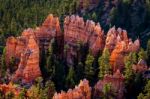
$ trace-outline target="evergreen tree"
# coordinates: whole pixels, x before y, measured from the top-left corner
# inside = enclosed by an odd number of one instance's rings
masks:
[[[74,88],[74,87],[76,83],[76,77],[73,66],[70,66],[68,74],[66,78],[66,84],[67,88]]]
[[[20,95],[16,98],[19,99],[26,99],[26,89],[24,87],[19,94]]]
[[[134,54],[130,53],[129,55],[125,57],[125,62],[124,60],[125,65],[124,76],[125,74],[126,84],[130,83],[130,81],[132,81],[134,77],[134,74],[132,68],[133,63],[132,59],[133,61],[132,55]]]
[[[46,84],[45,88],[47,95],[46,95],[48,99],[50,99],[54,96],[55,90],[55,86],[53,82],[51,81],[47,81]]]
[[[112,95],[111,84],[107,83],[109,84],[105,84],[102,90],[102,91],[104,95],[103,94],[102,99],[112,99],[114,98],[110,95]]]
[[[91,16],[93,21],[97,21],[97,16],[95,12],[93,12],[92,16]]]
[[[92,81],[94,74],[94,70],[93,65],[94,57],[89,53],[85,62],[85,69],[84,74],[85,72],[85,76],[88,80]]]
[[[110,54],[108,49],[105,49],[102,55],[98,60],[99,64],[99,71],[100,69],[98,76],[101,80],[103,78],[105,74],[110,74],[111,72],[111,67],[109,63],[109,60]]]
[[[45,93],[42,92],[44,92],[43,89],[43,82],[42,84],[43,80],[42,77],[39,77],[35,80],[35,84],[32,85],[30,89],[30,98],[32,99],[36,99],[34,98],[39,99],[46,99],[44,96]]]
[[[11,33],[15,36],[17,34],[15,34],[17,31],[17,24],[14,18],[13,17],[10,24],[11,24],[10,30],[11,28]]]
[[[54,60],[52,50],[52,48],[49,48],[48,51],[47,61],[45,62],[47,62],[46,65],[46,70],[49,78],[53,78],[54,74],[54,61],[53,63]]]
[[[150,99],[150,80],[149,80],[144,89],[143,93],[140,93],[138,97],[136,98],[141,99]]]
[[[146,50],[145,52],[143,48],[141,48],[138,54],[138,61],[142,59],[143,60],[147,60],[147,55]]]

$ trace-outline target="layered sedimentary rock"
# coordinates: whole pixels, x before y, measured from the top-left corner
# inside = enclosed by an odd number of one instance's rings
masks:
[[[58,18],[50,14],[46,19],[42,25],[43,26],[38,27],[35,29],[33,29],[29,28],[23,31],[21,36],[16,38],[14,37],[10,37],[7,39],[6,48],[6,59],[7,67],[11,61],[12,56],[18,63],[18,68],[13,78],[15,80],[21,79],[21,80],[26,82],[30,82],[41,75],[39,64],[40,60],[39,54],[40,56],[40,51],[45,50],[45,52],[47,51],[50,45],[50,43],[52,39],[56,39],[59,44],[58,43],[58,47],[61,47],[62,47],[60,41],[58,41],[62,39],[62,35]],[[59,54],[60,56],[60,52],[58,52]],[[60,50],[62,49],[60,48],[59,48]],[[60,43],[60,46],[59,45]]]
[[[55,93],[53,97],[53,99],[91,99],[91,89],[89,85],[89,83],[85,78],[84,80],[79,82],[81,83],[73,89],[69,89],[67,92],[63,92],[63,91],[60,93]]]
[[[13,57],[17,60],[18,60],[19,67],[25,69],[26,71],[25,67],[29,64],[25,65],[29,60],[30,59],[28,55],[24,55],[27,51],[28,47],[30,44],[29,40],[30,42],[31,36],[37,44],[36,47],[40,50],[36,52],[39,54],[45,49],[45,53],[49,47],[51,43],[50,42],[54,39],[56,40],[57,50],[58,48],[56,55],[58,57],[62,57],[63,55],[65,59],[66,58],[68,66],[69,65],[74,65],[75,60],[77,60],[82,57],[83,57],[81,52],[78,52],[82,45],[83,46],[87,45],[93,56],[97,56],[100,51],[103,51],[105,45],[105,49],[109,49],[111,55],[110,58],[110,63],[114,72],[118,69],[122,71],[124,67],[124,57],[130,53],[131,52],[133,52],[138,51],[140,44],[138,38],[136,41],[132,42],[132,40],[128,38],[127,33],[126,31],[121,29],[121,28],[116,29],[115,27],[111,28],[108,32],[105,41],[105,36],[103,31],[100,26],[98,22],[96,25],[96,23],[90,20],[84,21],[81,17],[73,15],[71,16],[67,16],[64,21],[64,34],[61,32],[60,25],[58,18],[50,14],[46,19],[43,24],[35,29],[31,29],[31,28],[24,30],[21,36],[16,38],[12,37],[11,37],[7,39],[6,48],[6,62],[8,66],[12,57]],[[32,57],[37,61],[39,62],[39,56],[37,56],[38,58]],[[39,63],[38,65],[34,67],[39,67]],[[64,53],[63,50],[63,46],[64,48]],[[26,60],[21,60],[24,59]],[[24,72],[19,72],[22,73]]]
[[[125,88],[124,80],[124,76],[121,74],[119,70],[117,70],[116,73],[115,73],[112,75],[110,75],[106,74],[103,79],[103,80],[98,81],[94,88],[95,89],[94,94],[94,99],[100,99],[103,94],[103,89],[106,84],[110,84],[111,85],[111,89],[112,93],[115,93],[115,99],[123,99]]]
[[[64,23],[64,44],[68,46],[67,51],[66,57],[67,59],[68,64],[73,64],[73,61],[75,61],[71,58],[76,57],[77,57],[78,42],[79,43],[83,45],[87,44],[89,45],[89,49],[90,49],[93,55],[95,55],[101,50],[103,50],[104,44],[104,37],[103,32],[99,24],[97,23],[96,25],[93,21],[89,20],[88,19],[85,23],[83,19],[84,18],[82,18],[78,16],[73,15],[69,17],[69,16],[66,17]]]
[[[33,36],[29,36],[31,37],[29,38],[27,46],[23,53],[21,55],[21,60],[15,75],[14,78],[15,76],[14,80],[15,79],[18,78],[16,79],[20,78],[25,82],[30,82],[40,76],[41,76],[41,74],[39,64],[39,47]]]
[[[126,31],[121,29],[122,28],[118,28],[117,31],[115,27],[114,27],[112,28],[108,31],[106,41],[105,48],[109,49],[109,50],[111,54],[110,59],[110,63],[112,67],[114,72],[118,69],[120,69],[122,71],[124,67],[124,57],[130,53],[131,52],[135,52],[139,50],[140,44],[138,38],[136,41],[132,42],[132,40],[128,38],[127,33]]]

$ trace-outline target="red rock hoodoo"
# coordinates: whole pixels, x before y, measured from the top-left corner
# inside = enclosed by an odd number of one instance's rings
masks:
[[[59,19],[50,14],[46,19],[42,25],[42,26],[38,27],[35,29],[31,29],[31,28],[24,30],[21,36],[16,38],[12,37],[7,38],[6,49],[6,60],[7,66],[8,66],[12,57],[18,60],[18,69],[14,78],[20,77],[27,81],[27,78],[29,82],[30,81],[34,78],[40,75],[41,75],[39,67],[39,62],[40,60],[38,55],[40,54],[43,49],[46,52],[50,45],[51,40],[54,39],[56,40],[58,49],[57,53],[58,55],[56,56],[60,57],[64,56],[66,59],[68,65],[74,65],[74,63],[75,59],[79,59],[83,55],[77,50],[81,49],[79,45],[87,45],[93,56],[97,56],[100,51],[103,51],[104,48],[108,48],[111,54],[110,59],[110,63],[112,67],[114,72],[115,72],[118,68],[121,72],[124,67],[124,57],[131,52],[134,52],[139,50],[140,44],[138,38],[136,41],[132,42],[132,40],[128,38],[127,33],[126,31],[119,28],[117,29],[114,27],[109,30],[106,37],[106,42],[105,40],[105,36],[103,31],[99,23],[96,24],[96,23],[90,20],[84,21],[81,17],[73,15],[71,16],[67,16],[64,21],[64,35],[61,31],[60,26]],[[37,69],[37,74],[33,75],[32,74],[34,73],[29,73],[29,71],[33,71],[34,68],[35,72]],[[29,81],[29,77],[31,77],[31,78]],[[63,50],[63,46],[64,48],[64,53]],[[27,76],[26,74],[28,74],[28,78]],[[34,50],[29,50],[32,49]],[[33,64],[32,66],[30,65]]]
[[[103,31],[98,23],[96,25],[95,22],[94,22],[90,20],[86,20],[88,21],[84,22],[83,18],[82,18],[78,16],[73,15],[69,17],[69,16],[66,17],[64,23],[64,42],[67,47],[68,45],[67,51],[66,56],[68,64],[73,64],[73,59],[71,58],[76,57],[77,57],[78,42],[79,43],[80,43],[84,45],[87,44],[89,45],[89,49],[90,49],[93,55],[95,55],[101,50],[103,50],[104,44],[104,36]]]
[[[18,68],[13,78],[15,80],[21,79],[21,80],[26,82],[30,82],[41,75],[41,73],[39,65],[40,57],[39,57],[41,49],[47,51],[50,45],[50,41],[54,38],[55,38],[58,40],[59,40],[63,37],[62,36],[60,28],[59,21],[57,17],[52,17],[54,16],[50,14],[46,19],[42,25],[43,26],[38,27],[35,29],[31,29],[31,28],[24,30],[21,36],[16,38],[14,37],[10,37],[7,39],[6,48],[6,59],[7,67],[11,61],[11,59],[12,57],[19,61],[18,66]]]
[[[108,31],[106,41],[105,48],[109,49],[109,50],[111,54],[110,59],[110,63],[112,67],[114,72],[118,69],[122,71],[124,67],[124,57],[130,53],[131,52],[135,52],[139,50],[140,46],[139,40],[138,39],[133,43],[131,39],[128,38],[127,33],[126,31],[121,29],[122,28],[118,28],[117,31],[114,26],[113,28],[112,28]]]
[[[98,81],[94,88],[95,88],[94,97],[97,99],[99,99],[103,93],[102,91],[104,87],[106,84],[110,84],[111,86],[111,91],[112,89],[114,93],[116,93],[115,97],[117,97],[114,99],[123,99],[125,89],[124,80],[124,76],[119,72],[121,71],[117,70],[116,73],[112,74],[114,75],[109,75],[107,74],[105,75],[103,80]]]
[[[85,78],[84,80],[79,82],[81,83],[73,89],[69,89],[67,92],[63,92],[63,91],[60,93],[55,93],[53,97],[53,99],[91,99],[91,86],[90,88],[89,83]]]

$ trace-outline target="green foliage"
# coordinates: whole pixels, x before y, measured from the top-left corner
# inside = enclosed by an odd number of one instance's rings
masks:
[[[94,70],[93,65],[94,57],[90,54],[89,53],[85,62],[85,72],[84,70],[85,76],[86,78],[91,81],[93,78],[94,74]]]
[[[92,20],[96,22],[97,20],[97,16],[95,12],[93,12],[92,17],[91,15]]]
[[[125,65],[124,76],[125,74],[126,84],[130,83],[130,81],[132,81],[134,77],[134,74],[132,68],[133,63],[137,63],[135,62],[137,58],[135,57],[135,53],[130,53],[129,55],[125,57],[125,62],[124,60]]]
[[[48,98],[45,99],[52,99],[53,96],[55,92],[55,86],[53,82],[48,80],[46,83],[45,88],[43,93],[46,95],[44,96]]]
[[[103,94],[102,99],[113,99],[115,98],[111,95],[115,94],[111,92],[113,92],[111,86],[111,84],[109,83],[107,84],[105,84],[102,90]]]
[[[101,80],[103,78],[105,74],[110,74],[111,72],[111,67],[109,63],[109,60],[110,54],[108,49],[105,49],[101,57],[100,56],[98,60],[99,64],[99,71],[100,69],[98,76]]]
[[[138,61],[142,59],[143,60],[147,60],[147,55],[146,50],[145,52],[143,48],[141,48],[138,54]]]
[[[26,91],[27,91],[24,87],[19,94],[20,95],[16,98],[19,99],[26,99]]]
[[[54,61],[53,63],[54,60],[52,50],[52,48],[49,48],[48,51],[48,53],[46,61],[46,68],[44,69],[46,69],[45,73],[46,71],[49,78],[53,78],[54,76],[54,71],[55,67],[54,66]]]
[[[66,78],[66,84],[67,88],[74,88],[74,87],[76,83],[76,77],[74,69],[72,66],[70,66],[68,74]]]
[[[150,80],[149,80],[144,89],[143,93],[140,93],[138,97],[136,98],[141,99],[150,99]]]
[[[65,15],[69,14],[76,13],[78,8],[79,8],[79,0],[41,0],[43,1],[39,0],[12,0],[14,1],[8,0],[0,0],[0,22],[1,20],[0,27],[0,37],[3,44],[4,46],[4,40],[2,39],[7,39],[6,38],[11,35],[16,36],[20,35],[21,32],[26,28],[39,26],[43,21],[47,15],[51,13],[60,17],[60,18],[64,16]]]

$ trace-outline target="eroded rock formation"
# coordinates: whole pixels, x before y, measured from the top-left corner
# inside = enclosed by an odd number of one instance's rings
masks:
[[[18,63],[18,68],[13,78],[15,80],[21,79],[21,80],[26,82],[30,82],[41,75],[41,73],[39,65],[40,59],[39,54],[40,56],[40,51],[45,50],[45,52],[47,51],[50,45],[51,40],[54,38],[57,40],[59,40],[62,38],[62,34],[61,34],[59,22],[58,18],[50,14],[46,19],[42,25],[43,26],[38,27],[35,29],[31,29],[31,28],[24,30],[21,36],[16,38],[14,37],[10,37],[7,39],[6,48],[6,62],[8,67],[11,61],[11,58],[15,58],[15,62],[16,60]]]
[[[46,19],[43,24],[35,29],[31,29],[31,28],[24,30],[21,36],[16,38],[12,37],[11,37],[7,39],[6,48],[6,62],[8,66],[10,63],[11,58],[14,57],[18,62],[18,69],[15,77],[24,77],[25,79],[29,79],[25,74],[29,73],[29,77],[33,78],[34,80],[35,76],[32,77],[31,73],[28,72],[30,71],[34,71],[31,69],[36,69],[37,67],[37,72],[39,72],[35,75],[39,76],[40,75],[39,62],[40,60],[38,54],[40,54],[45,49],[45,53],[49,47],[51,43],[52,39],[55,39],[57,43],[57,49],[59,49],[56,54],[58,54],[55,56],[61,57],[65,56],[64,57],[66,60],[68,65],[74,65],[74,62],[82,57],[82,53],[78,51],[81,47],[87,45],[93,56],[97,56],[100,51],[102,52],[104,48],[110,49],[109,50],[111,55],[110,58],[110,63],[114,72],[118,69],[122,71],[124,67],[124,57],[130,53],[131,52],[135,52],[139,50],[140,44],[138,38],[136,41],[132,42],[132,40],[128,38],[127,33],[126,31],[121,29],[121,28],[116,29],[115,27],[111,28],[108,32],[105,41],[105,36],[103,31],[99,23],[96,24],[96,23],[90,20],[84,21],[81,17],[73,15],[71,16],[67,16],[64,21],[64,35],[61,31],[60,26],[59,19],[50,14]],[[35,62],[30,63],[30,60],[34,60]],[[30,64],[35,64],[33,65],[30,68]],[[63,50],[63,46],[64,48],[64,53]],[[32,46],[31,48],[28,46]],[[31,50],[29,49],[33,49],[33,51]]]
[[[70,89],[66,92],[63,92],[63,91],[60,93],[55,93],[53,97],[53,99],[91,99],[91,86],[90,88],[89,83],[85,78],[83,81],[81,80],[79,85],[74,88],[75,89]]]
[[[125,88],[124,81],[124,77],[120,72],[118,69],[113,75],[110,75],[106,74],[103,79],[103,80],[98,81],[94,88],[95,89],[94,96],[95,99],[100,99],[100,98],[103,94],[103,89],[106,84],[110,84],[111,85],[111,89],[112,93],[115,93],[115,99],[123,99]]]
[[[78,42],[79,43],[83,45],[87,44],[89,45],[89,49],[90,49],[93,55],[95,55],[101,50],[103,50],[104,44],[104,36],[103,31],[98,23],[96,25],[95,22],[94,22],[90,20],[86,20],[88,21],[84,22],[83,18],[82,18],[78,16],[73,15],[69,17],[69,16],[66,17],[64,23],[64,44],[69,47],[66,50],[67,53],[66,56],[68,64],[73,64],[73,61],[75,61],[71,58],[77,57]]]
[[[40,60],[39,55],[39,47],[35,40],[36,39],[32,36],[31,35],[28,41],[28,43],[23,53],[21,53],[21,60],[15,75],[14,78],[15,79],[21,78],[21,79],[25,81],[23,82],[30,82],[40,76],[41,76],[41,74],[39,66],[39,58]]]
[[[109,50],[111,54],[110,59],[110,63],[112,67],[114,72],[118,69],[122,71],[124,67],[124,57],[130,53],[131,52],[135,52],[139,50],[140,46],[139,40],[137,39],[136,41],[132,42],[132,40],[128,38],[127,33],[126,31],[121,29],[122,28],[118,28],[117,31],[115,27],[114,27],[112,28],[108,31],[106,41],[105,48],[109,49]]]

